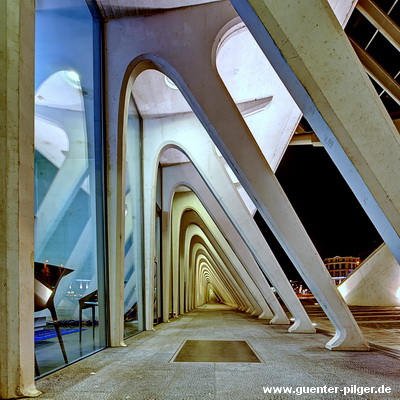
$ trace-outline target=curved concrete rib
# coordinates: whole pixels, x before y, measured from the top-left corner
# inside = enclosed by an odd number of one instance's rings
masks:
[[[211,267],[211,273],[215,274],[216,280],[222,283],[223,287],[229,290],[233,297],[239,310],[249,313],[253,313],[254,311],[261,312],[260,308],[255,301],[248,289],[243,290],[239,282],[235,279],[228,266],[220,256],[217,251],[202,230],[197,226],[190,223],[184,231],[185,235],[188,240],[188,247],[192,247],[192,261],[200,254],[207,259],[208,263]],[[192,241],[192,246],[190,244]]]
[[[212,207],[215,202],[219,203],[240,235],[246,243],[256,261],[277,290],[295,319],[295,323],[289,328],[289,332],[300,333],[313,333],[315,330],[273,254],[231,182],[215,151],[214,145],[204,131],[197,119],[192,115],[187,115],[183,117],[172,117],[153,120],[146,120],[144,124],[145,129],[151,132],[151,136],[144,137],[144,145],[148,156],[156,150],[177,143],[193,162],[198,172],[193,174],[194,168],[187,165],[180,167],[176,166],[176,171],[181,168],[181,175],[177,175],[174,181],[183,183],[192,188],[203,201],[205,205]],[[185,133],[191,131],[190,137]],[[173,125],[174,129],[167,129]],[[151,170],[150,165],[145,168]]]
[[[273,312],[274,316],[270,323],[277,324],[289,324],[289,320],[274,294],[270,288],[268,283],[244,242],[213,195],[191,163],[187,163],[163,168],[163,184],[167,192],[173,188],[177,182],[184,183],[198,194],[196,197],[193,193],[190,202],[208,225],[217,225],[221,230],[234,250],[237,256],[252,278]],[[197,196],[201,198],[201,203]],[[227,186],[230,183],[226,182]]]
[[[247,310],[249,306],[243,301],[224,274],[221,275],[222,271],[212,262],[210,262],[209,255],[203,244],[197,243],[193,247],[192,261],[194,264],[196,272],[204,275],[207,284],[212,283],[220,298],[225,301],[226,304],[243,312]],[[203,305],[205,301],[197,303],[197,307]]]
[[[193,204],[197,199],[193,192],[188,193],[180,194],[174,198],[180,197],[182,206],[189,209],[182,216],[182,222],[186,224],[190,221],[190,223],[195,224],[202,230],[213,245],[229,270],[234,279],[239,283],[243,291],[250,291],[251,296],[256,300],[257,316],[264,315],[265,318],[272,319],[273,315],[270,310],[268,304],[261,293],[248,272],[231,247],[218,228],[207,214],[206,210],[200,208]],[[186,251],[184,258],[184,265],[188,265],[188,251]]]

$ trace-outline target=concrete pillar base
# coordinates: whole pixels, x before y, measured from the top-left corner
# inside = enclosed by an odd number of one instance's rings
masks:
[[[127,346],[123,341],[117,344],[111,344],[110,348],[111,347],[115,348],[122,347],[127,347]]]
[[[369,343],[364,340],[360,340],[358,335],[354,336],[350,334],[344,335],[337,333],[324,347],[329,350],[346,351],[366,351],[370,350]]]
[[[264,320],[268,320],[270,319],[266,314],[265,312],[261,312],[263,313],[259,315],[258,318],[259,319]]]
[[[271,318],[270,324],[279,325],[289,325],[290,323],[289,319],[285,316],[280,315],[276,314],[275,315],[272,319]]]
[[[42,392],[38,390],[35,386],[36,385],[32,385],[21,393],[23,397],[27,397],[31,398],[40,396],[41,394],[42,396]]]
[[[316,329],[312,326],[311,327],[308,323],[304,324],[303,325],[302,320],[298,320],[297,318],[294,323],[288,330],[288,332],[293,333],[316,333]]]

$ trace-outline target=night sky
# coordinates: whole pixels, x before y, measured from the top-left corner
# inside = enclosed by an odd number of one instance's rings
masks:
[[[382,243],[382,239],[374,227],[323,147],[304,146],[289,146],[277,171],[276,175],[320,255],[322,259],[337,256],[355,256],[364,259]],[[256,213],[255,219],[287,275],[291,279],[298,280],[299,276],[281,248],[258,213]]]

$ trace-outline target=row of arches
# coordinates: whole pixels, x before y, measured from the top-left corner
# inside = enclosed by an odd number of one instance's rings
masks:
[[[366,344],[358,327],[344,302],[333,285],[320,258],[291,207],[264,157],[260,152],[249,129],[224,86],[215,69],[215,38],[231,26],[233,19],[228,7],[225,13],[221,13],[221,25],[216,24],[216,31],[210,30],[206,40],[196,44],[197,56],[204,61],[196,64],[188,62],[182,51],[169,47],[162,38],[161,43],[153,43],[154,49],[146,45],[145,51],[141,52],[140,45],[132,50],[120,39],[116,44],[112,26],[109,32],[109,46],[117,45],[117,51],[113,47],[113,58],[118,52],[118,63],[109,62],[110,91],[108,112],[110,116],[108,132],[119,132],[113,139],[117,143],[109,149],[109,182],[115,182],[108,202],[111,219],[109,226],[121,220],[118,210],[121,203],[121,178],[125,175],[117,167],[124,164],[124,152],[125,118],[129,97],[136,79],[147,69],[156,69],[166,74],[181,92],[194,112],[143,120],[143,128],[144,212],[145,270],[144,275],[145,293],[151,293],[154,275],[152,269],[155,245],[154,224],[155,185],[159,159],[163,148],[179,147],[195,165],[201,176],[206,180],[216,172],[200,159],[209,159],[209,147],[201,153],[200,146],[204,146],[203,137],[194,133],[194,126],[202,126],[214,142],[235,173],[254,203],[262,214],[330,318],[337,330],[337,335],[327,344],[327,348],[346,347],[348,339],[353,347],[365,348]],[[295,316],[294,330],[314,331],[304,311],[293,298],[289,303],[289,307],[296,308],[302,317]],[[109,248],[112,262],[117,266],[121,257],[121,247],[117,239]],[[116,33],[123,29],[132,33],[140,27],[121,20],[116,26]],[[152,324],[150,316],[152,302],[149,298],[146,302],[146,328],[151,329]],[[269,255],[274,271],[282,271],[273,256]],[[175,265],[173,253],[171,257],[163,255],[163,265],[170,262]],[[247,243],[253,251],[252,255],[259,261],[260,257],[251,244]],[[204,18],[212,11],[204,6]],[[287,279],[275,279],[281,287]],[[197,75],[203,77],[201,86],[198,80],[192,78]],[[207,87],[212,87],[212,96],[207,92]],[[163,248],[170,245],[163,240]],[[236,228],[244,235],[237,223]],[[223,196],[217,199],[223,202]],[[214,187],[214,194],[219,190]]]

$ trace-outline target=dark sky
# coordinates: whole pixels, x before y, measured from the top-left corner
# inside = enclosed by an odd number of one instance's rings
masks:
[[[364,259],[382,243],[381,238],[344,180],[323,147],[305,146],[289,146],[277,171],[276,175],[320,255],[322,259],[337,256],[358,256]],[[257,213],[255,218],[276,256],[289,278],[298,280],[298,276],[284,252],[277,243],[259,214]]]

